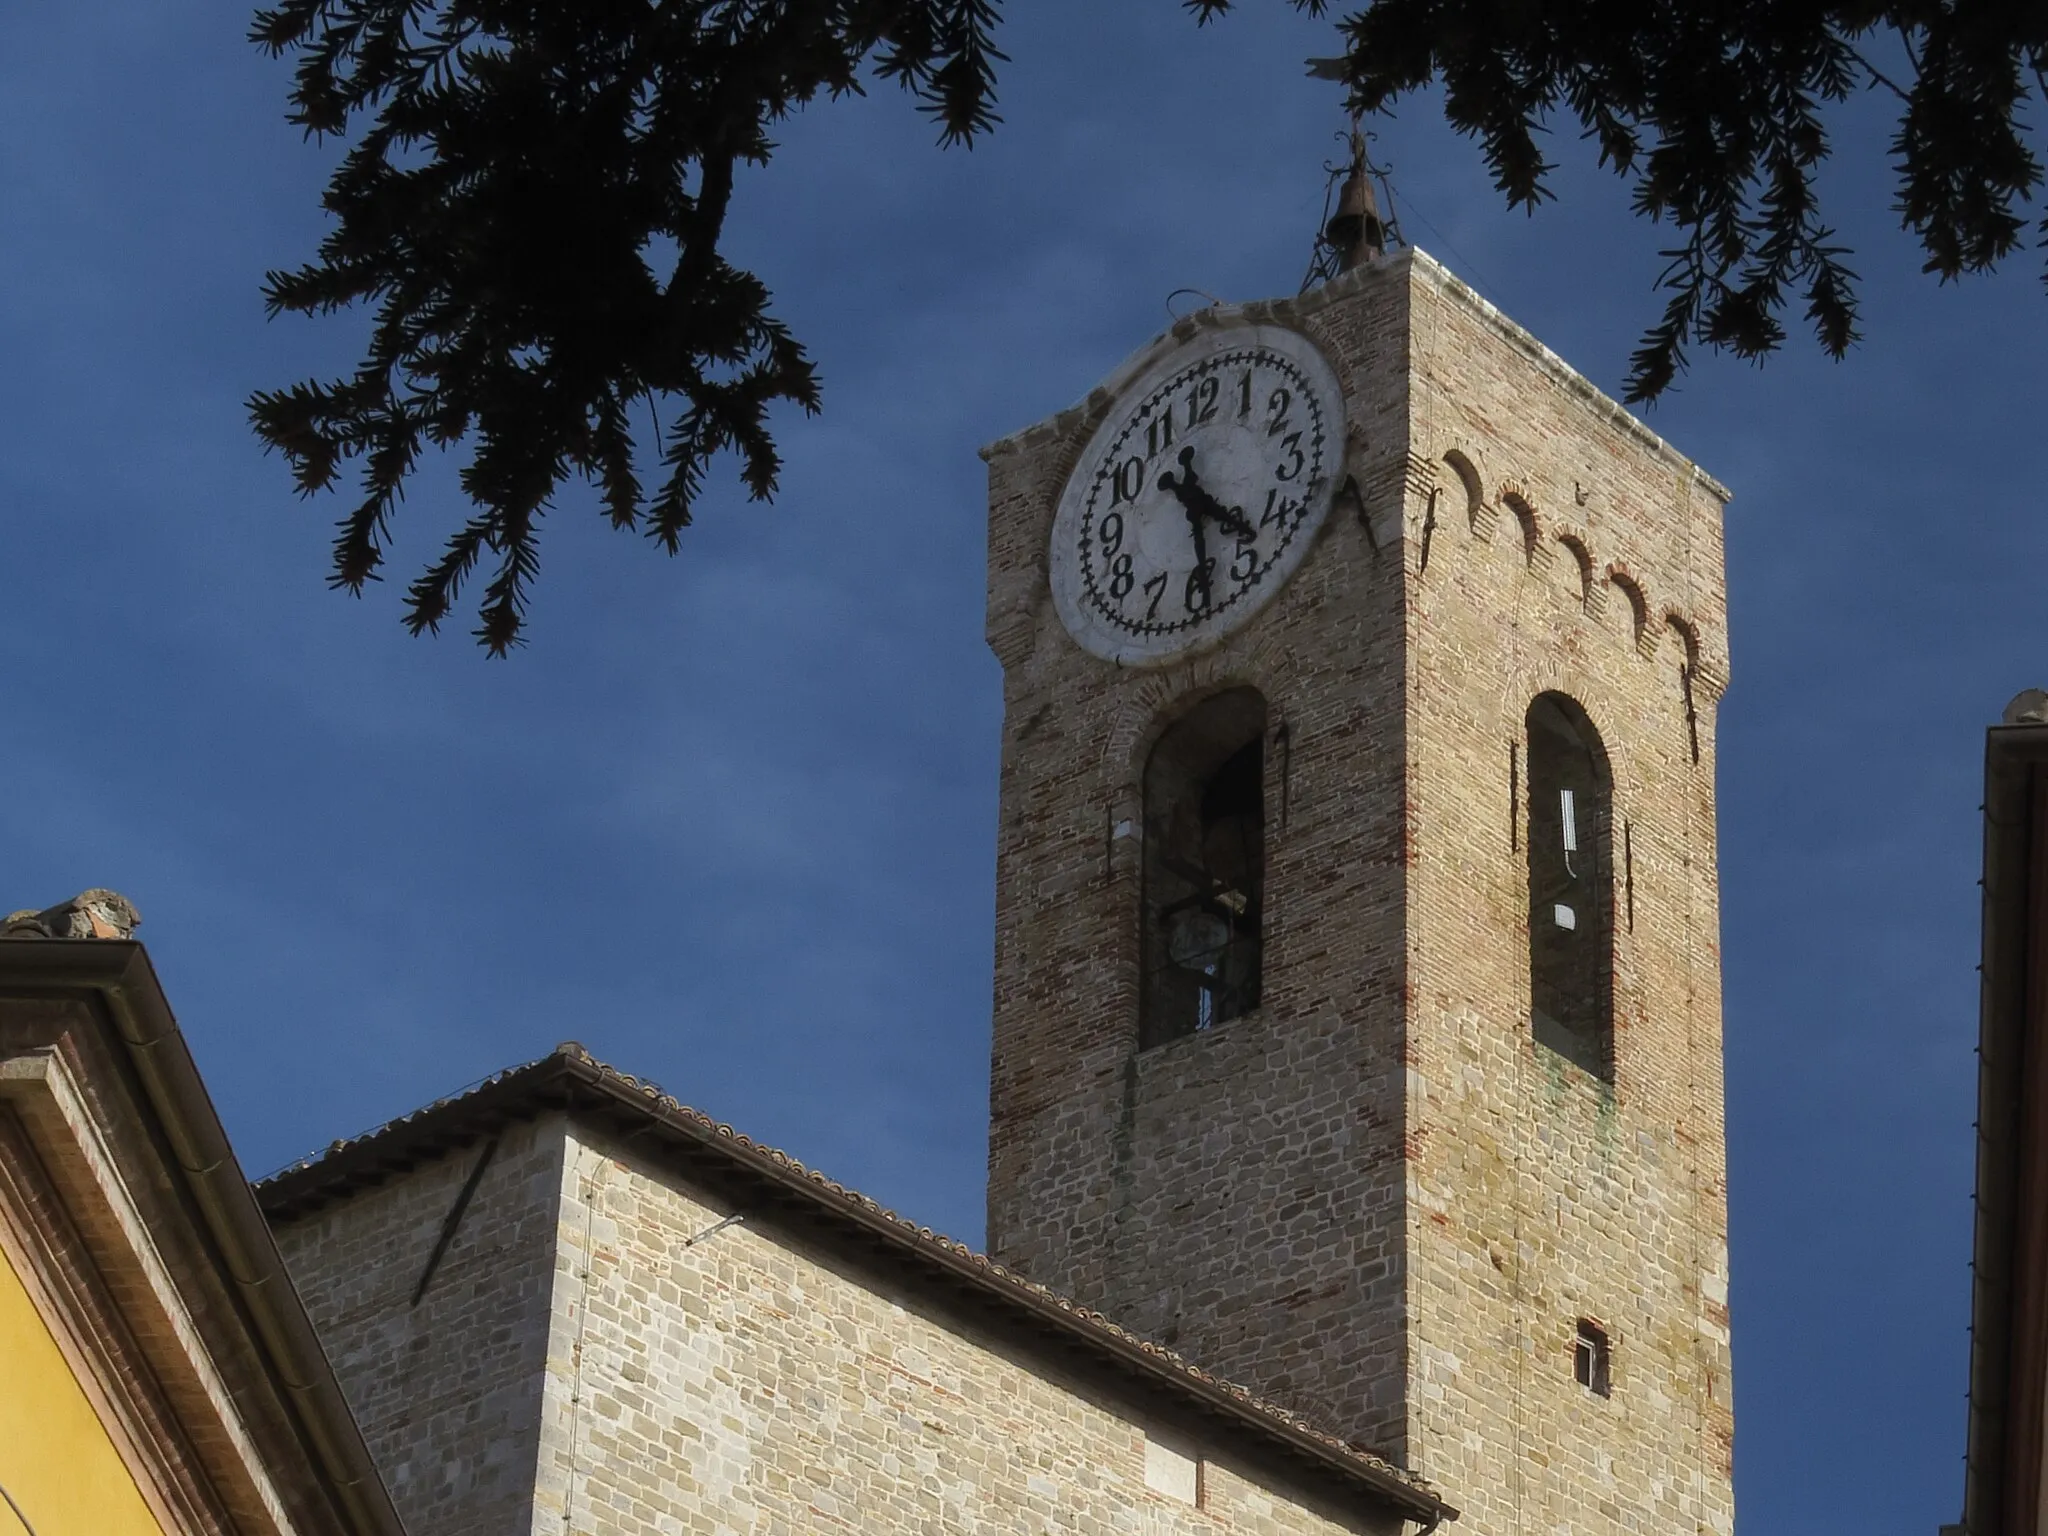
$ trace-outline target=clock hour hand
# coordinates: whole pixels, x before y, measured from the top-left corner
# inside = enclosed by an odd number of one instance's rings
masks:
[[[1225,506],[1200,484],[1192,464],[1195,449],[1191,446],[1182,449],[1178,459],[1183,471],[1178,481],[1170,472],[1160,477],[1159,488],[1171,491],[1198,524],[1200,516],[1212,517],[1225,531],[1244,541],[1256,541],[1257,534],[1240,509]]]
[[[1257,531],[1245,517],[1241,508],[1225,506],[1209,497],[1210,513],[1224,529],[1242,541],[1251,542],[1257,539]]]

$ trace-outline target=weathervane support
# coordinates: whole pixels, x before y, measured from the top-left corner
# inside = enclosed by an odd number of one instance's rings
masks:
[[[1369,139],[1355,110],[1345,139],[1348,153],[1343,164],[1324,166],[1329,178],[1325,201],[1325,216],[1317,233],[1310,265],[1302,286],[1306,289],[1382,256],[1390,246],[1402,243],[1397,223],[1383,215],[1374,184],[1377,180],[1391,201],[1391,189],[1386,187],[1386,170],[1373,164],[1368,151]],[[1308,74],[1314,78],[1339,82],[1347,80],[1351,62],[1345,57],[1308,59]],[[1336,193],[1333,209],[1330,193]]]
[[[1334,212],[1326,222],[1321,236],[1335,257],[1339,273],[1385,254],[1386,230],[1372,185],[1364,135],[1355,123],[1350,133],[1351,163]]]

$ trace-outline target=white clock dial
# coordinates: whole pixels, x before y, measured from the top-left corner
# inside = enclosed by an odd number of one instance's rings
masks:
[[[1199,334],[1139,373],[1091,439],[1063,492],[1052,535],[1050,574],[1056,606],[1071,635],[1089,652],[1127,665],[1162,662],[1221,638],[1251,617],[1276,593],[1300,562],[1328,510],[1344,434],[1342,392],[1332,369],[1306,337],[1277,325],[1227,325]]]

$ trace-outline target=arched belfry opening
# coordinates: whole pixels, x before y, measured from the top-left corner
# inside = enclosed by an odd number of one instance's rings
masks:
[[[1264,743],[1267,714],[1264,698],[1252,688],[1235,688],[1206,699],[1168,727],[1151,751],[1144,774],[1144,856],[1141,952],[1144,971],[1139,1032],[1141,1049],[1224,1023],[1254,1010],[1260,996],[1264,879]]]
[[[1605,748],[1585,711],[1571,698],[1555,692],[1538,695],[1527,713],[1529,936],[1532,1029],[1536,1040],[1601,1078],[1613,1078],[1613,911],[1611,779]]]

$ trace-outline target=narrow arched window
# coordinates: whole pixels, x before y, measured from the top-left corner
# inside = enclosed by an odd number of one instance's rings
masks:
[[[1579,704],[1560,693],[1545,693],[1527,711],[1529,932],[1532,1027],[1536,1040],[1602,1078],[1611,1078],[1613,1054],[1613,906],[1611,840],[1611,782],[1607,758],[1597,732]]]
[[[1265,702],[1256,690],[1239,687],[1206,699],[1165,730],[1150,754],[1144,776],[1144,860],[1141,952],[1144,966],[1140,1027],[1140,1046],[1154,1045],[1235,1019],[1257,1007],[1260,995],[1264,872],[1264,770]]]

